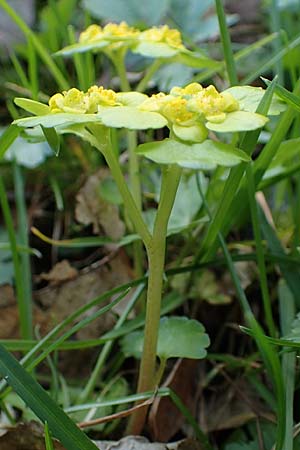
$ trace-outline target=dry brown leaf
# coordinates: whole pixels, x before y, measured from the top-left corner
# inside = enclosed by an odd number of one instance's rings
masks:
[[[111,289],[117,286],[128,282],[132,277],[131,269],[127,257],[121,249],[113,258],[106,263],[95,269],[92,268],[81,270],[76,278],[63,282],[58,285],[50,285],[36,292],[34,296],[35,300],[45,311],[45,317],[43,323],[41,323],[41,334],[43,335],[81,306]],[[113,312],[108,312],[94,321],[87,327],[79,331],[76,336],[81,339],[89,339],[96,338],[110,329],[116,321]],[[90,315],[98,308],[96,307],[86,312],[86,315]],[[109,298],[106,303],[102,303],[102,306],[109,302]]]
[[[15,303],[15,296],[13,288],[10,284],[2,284],[4,285],[0,285],[0,307],[11,305]]]
[[[267,417],[271,417],[269,412],[263,404],[260,398],[253,388],[244,378],[233,380],[230,384],[226,383],[216,388],[214,395],[206,403],[200,415],[205,418],[205,423],[201,423],[201,428],[208,432],[236,428],[240,427],[249,421],[259,416]]]
[[[76,197],[77,203],[75,212],[76,220],[85,225],[93,224],[93,233],[98,234],[102,229],[105,234],[115,240],[117,240],[123,236],[125,229],[124,223],[120,220],[118,207],[108,202],[100,196],[99,187],[101,182],[110,176],[110,172],[106,169],[101,169],[96,173],[89,177],[83,187],[81,188]]]
[[[179,431],[185,420],[181,413],[169,397],[160,397],[155,400],[151,408],[148,421],[153,439],[164,442],[167,442],[171,438]],[[168,387],[178,395],[193,415],[195,409],[197,400],[195,394],[197,386],[197,381],[198,361],[190,359],[179,359],[164,384],[164,386]]]
[[[20,424],[15,427],[8,428],[6,433],[0,437],[0,446],[1,450],[45,450],[45,443],[43,431],[43,427],[36,422],[32,422],[34,421],[24,424]],[[64,448],[61,444],[54,440],[53,439],[54,450],[64,450]]]
[[[78,271],[73,267],[70,264],[67,260],[63,260],[54,265],[50,272],[46,273],[43,273],[38,277],[51,283],[52,284],[58,284],[76,278],[78,275]]]
[[[104,450],[203,450],[203,447],[196,440],[192,439],[185,439],[177,442],[165,444],[157,442],[150,443],[145,437],[139,436],[129,436],[123,438],[119,441],[95,441],[95,443],[99,449]]]

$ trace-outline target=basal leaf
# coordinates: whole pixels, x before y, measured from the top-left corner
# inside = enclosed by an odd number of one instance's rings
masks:
[[[29,99],[25,98],[15,98],[14,101],[15,104],[28,112],[29,112],[37,116],[49,114],[50,110],[49,106],[45,104]]]
[[[250,161],[249,157],[242,151],[228,144],[207,140],[201,143],[188,145],[176,140],[168,138],[162,141],[143,144],[138,147],[138,153],[145,156],[156,163],[163,164],[177,164],[183,167],[187,167],[197,169],[213,169],[218,165],[229,167],[233,166],[242,161]]]
[[[125,128],[135,130],[141,129],[156,128],[161,128],[167,125],[167,121],[164,117],[159,114],[154,112],[140,111],[134,107],[128,106],[105,107],[99,108],[98,114],[103,124],[108,127],[119,128]]]
[[[223,122],[219,123],[207,122],[206,125],[207,128],[213,131],[220,132],[233,132],[246,131],[258,129],[263,127],[267,123],[269,119],[262,115],[256,113],[244,111],[234,111],[236,112],[227,113],[226,118]]]
[[[201,359],[205,357],[207,353],[205,349],[209,346],[210,342],[208,335],[205,332],[204,326],[200,322],[184,317],[163,317],[160,322],[157,350],[157,355],[161,358],[166,359],[174,357],[181,357],[195,359]],[[142,331],[137,331],[129,334],[124,337],[121,342],[122,350],[125,355],[140,358],[142,353],[144,336]]]
[[[117,101],[121,103],[125,106],[137,106],[139,105],[148,98],[147,95],[143,94],[139,92],[133,92],[135,91],[131,92],[121,92],[117,93]]]

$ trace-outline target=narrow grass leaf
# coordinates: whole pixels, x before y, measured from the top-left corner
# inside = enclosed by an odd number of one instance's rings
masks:
[[[40,419],[43,422],[47,422],[54,436],[69,450],[96,450],[97,448],[93,443],[74,423],[52,399],[44,389],[35,380],[5,348],[0,345],[0,374],[4,377],[6,381]]]

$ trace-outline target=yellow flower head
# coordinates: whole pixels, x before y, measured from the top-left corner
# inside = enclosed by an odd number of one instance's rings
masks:
[[[159,27],[153,27],[141,33],[140,37],[142,41],[143,40],[150,42],[154,42],[165,43],[173,47],[178,48],[183,48],[182,40],[181,35],[179,31],[175,29],[171,29],[166,25]]]
[[[186,98],[189,98],[196,94],[204,90],[201,84],[197,83],[191,83],[183,88],[179,87],[173,87],[170,92],[171,95],[178,96],[182,96]]]
[[[117,95],[114,91],[110,89],[106,90],[101,85],[100,87],[96,86],[91,86],[88,90],[87,94],[89,107],[88,111],[89,113],[93,113],[98,111],[98,106],[115,106],[117,103]]]
[[[228,93],[223,94],[218,92],[214,86],[211,85],[206,88],[200,90],[188,100],[188,104],[187,108],[191,111],[203,116],[207,120],[211,122],[219,123],[224,121],[226,117],[226,113],[238,110],[239,109],[239,105],[232,95]]]
[[[170,99],[162,106],[160,113],[165,116],[170,122],[183,125],[189,125],[192,123],[196,116],[193,112],[190,112],[187,108],[187,100],[183,98],[179,97],[174,97]]]
[[[103,36],[103,31],[101,27],[95,24],[92,24],[84,31],[80,34],[79,38],[79,42],[82,43],[87,43],[101,39]]]
[[[103,28],[95,24],[91,25],[84,31],[80,34],[79,39],[79,43],[87,43],[99,40],[105,40],[112,37],[120,38],[120,39],[124,38],[128,38],[136,36],[140,33],[139,30],[129,26],[125,21],[118,24],[116,23],[109,23]]]
[[[153,95],[147,99],[140,105],[140,109],[154,112],[158,112],[167,118],[168,122],[175,123],[184,125],[189,123],[197,115],[187,109],[187,100],[179,96],[167,95],[163,93],[159,93]]]
[[[71,90],[65,91],[61,94],[60,93],[56,94],[50,98],[49,102],[50,110],[53,113],[61,112],[76,113],[85,113],[87,110],[87,104],[84,93],[73,87]]]
[[[127,38],[137,36],[140,32],[139,30],[133,27],[131,27],[124,21],[123,21],[119,24],[113,23],[109,23],[103,28],[104,37],[111,36]]]
[[[75,88],[54,95],[50,98],[49,103],[51,113],[65,112],[72,113],[80,113],[82,114],[87,113],[91,114],[97,112],[99,106],[114,106],[119,104],[116,99],[117,97],[116,93],[112,90],[107,90],[102,87],[93,86],[85,93]]]

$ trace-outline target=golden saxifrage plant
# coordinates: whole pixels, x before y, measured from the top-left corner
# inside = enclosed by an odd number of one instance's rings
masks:
[[[172,323],[165,320],[160,323],[161,303],[168,223],[183,170],[213,170],[218,166],[231,167],[243,162],[251,163],[250,157],[240,149],[229,143],[227,134],[226,142],[222,142],[223,133],[234,133],[262,128],[269,121],[266,116],[254,113],[264,93],[264,89],[247,86],[230,88],[220,92],[213,86],[204,87],[196,82],[183,87],[173,87],[169,93],[160,92],[150,96],[141,93],[154,70],[169,59],[203,67],[218,64],[203,55],[191,52],[183,46],[180,33],[165,26],[152,28],[142,32],[123,23],[109,24],[102,28],[97,25],[92,25],[80,35],[79,42],[62,50],[59,54],[68,55],[85,51],[104,52],[113,62],[120,76],[122,91],[118,92],[99,86],[92,86],[85,93],[75,88],[53,95],[47,105],[29,99],[17,98],[15,103],[33,115],[13,122],[28,136],[33,134],[43,136],[51,143],[56,142],[56,135],[71,133],[85,140],[102,153],[121,194],[126,212],[135,231],[145,246],[148,262],[148,281],[145,328],[142,347],[134,355],[142,354],[137,392],[152,390],[159,379],[167,357],[177,357],[204,358],[209,339],[200,323],[183,318]],[[132,149],[131,158],[145,157],[158,164],[161,169],[160,195],[153,228],[149,228],[143,217],[141,204],[128,186],[118,157],[112,145],[111,129],[143,130],[165,128],[168,135],[164,140],[142,143]],[[125,55],[129,50],[155,59],[145,76],[135,91],[130,91],[124,64]],[[168,332],[175,333],[177,349],[158,341],[159,333],[166,338]],[[144,421],[144,414],[140,412],[132,422],[131,433],[139,432]],[[270,114],[278,114],[281,110],[280,102],[275,100],[271,105]],[[194,338],[184,345],[188,330],[192,330]],[[160,359],[161,367],[156,371],[156,356]],[[181,332],[183,337],[183,346],[179,344]]]

